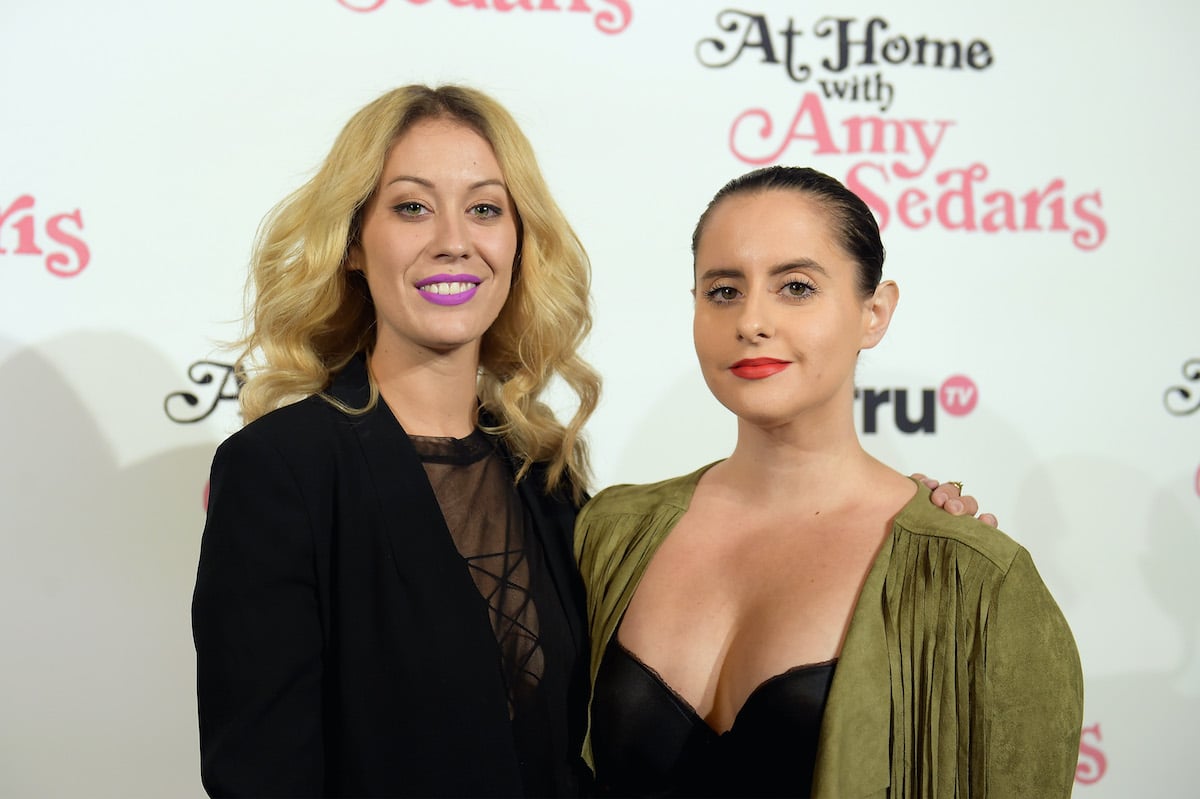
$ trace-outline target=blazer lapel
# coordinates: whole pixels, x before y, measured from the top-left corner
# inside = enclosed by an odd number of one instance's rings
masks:
[[[420,460],[409,438],[381,397],[374,408],[362,415],[345,417],[355,432],[379,506],[379,533],[386,539],[406,601],[414,602],[413,615],[424,623],[423,636],[444,670],[442,677],[461,680],[464,693],[474,691],[498,704],[499,711],[508,716],[502,693],[495,690],[495,681],[504,682],[486,605],[452,539]],[[370,395],[365,358],[358,356],[337,375],[328,393],[353,408],[364,407]]]
[[[577,510],[569,499],[545,494],[543,490],[545,475],[543,466],[535,466],[519,484],[519,492],[531,521],[534,534],[539,536],[555,588],[569,624],[573,643],[577,651],[586,651],[587,644],[583,618],[584,598],[583,584],[572,554],[572,538]]]

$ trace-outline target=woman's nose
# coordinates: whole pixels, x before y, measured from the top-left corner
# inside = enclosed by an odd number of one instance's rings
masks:
[[[435,223],[435,239],[434,243],[435,255],[440,258],[460,258],[470,255],[470,237],[466,227],[466,221],[453,214],[439,216]]]
[[[748,341],[759,339],[767,339],[774,335],[774,327],[770,301],[766,296],[756,296],[752,293],[746,296],[739,310],[737,321],[737,334],[740,339]]]

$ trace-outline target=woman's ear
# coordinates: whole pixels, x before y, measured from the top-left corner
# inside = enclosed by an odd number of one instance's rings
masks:
[[[893,281],[888,280],[880,283],[876,288],[873,296],[866,301],[864,307],[864,326],[860,349],[868,349],[874,347],[881,341],[887,330],[897,305],[899,293],[897,284]]]
[[[343,267],[346,271],[355,272],[361,272],[365,275],[365,271],[363,264],[362,252],[357,242],[351,242],[348,246],[343,261]]]

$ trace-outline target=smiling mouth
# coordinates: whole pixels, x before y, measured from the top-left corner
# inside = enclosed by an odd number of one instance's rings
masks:
[[[428,293],[442,295],[455,295],[463,293],[476,287],[479,283],[465,282],[439,282],[418,286],[418,290]]]
[[[481,281],[473,275],[434,275],[417,283],[416,287],[421,297],[434,304],[443,305],[457,305],[469,301],[475,294]]]

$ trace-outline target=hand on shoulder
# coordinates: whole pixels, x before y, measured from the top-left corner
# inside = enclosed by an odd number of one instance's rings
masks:
[[[979,513],[979,504],[975,497],[962,494],[963,482],[953,481],[948,481],[944,483],[920,473],[915,473],[910,476],[923,484],[931,490],[931,500],[934,505],[953,515],[964,515],[977,516],[982,523],[994,528],[998,528],[998,518],[992,513]]]

